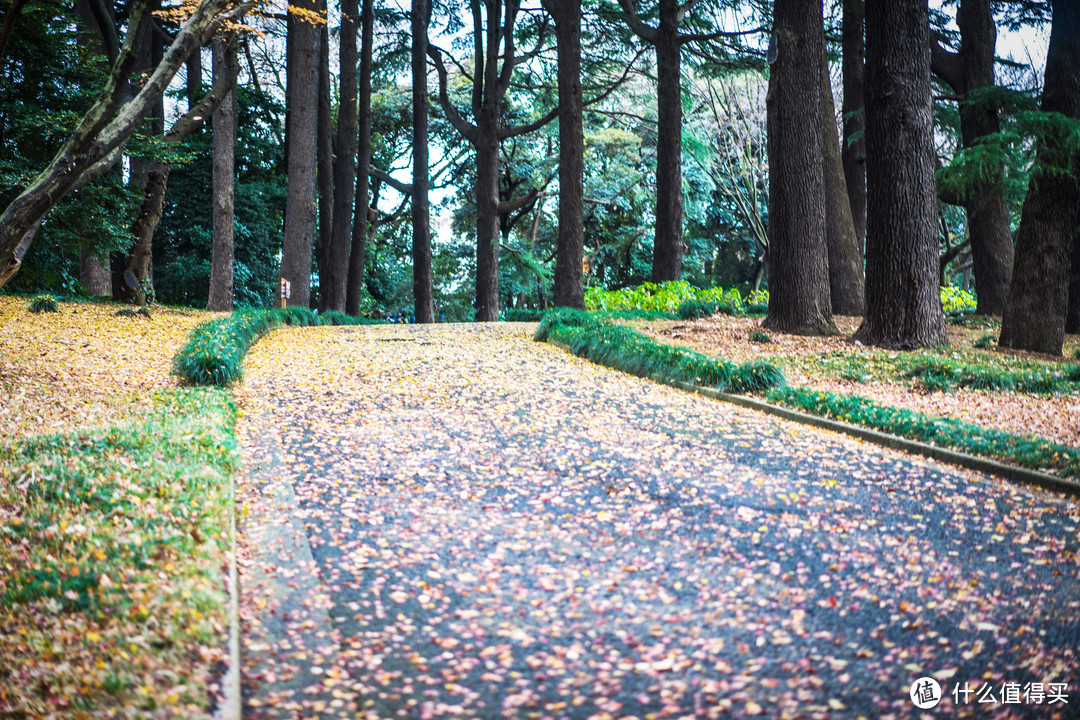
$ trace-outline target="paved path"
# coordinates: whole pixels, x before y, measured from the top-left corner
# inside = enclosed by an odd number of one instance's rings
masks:
[[[920,718],[908,692],[916,677],[936,676],[946,697],[931,716],[1080,718],[1080,507],[1077,503],[707,400],[594,366],[530,339],[528,325],[305,329],[275,332],[249,356],[242,435],[250,471],[243,488],[245,687],[248,717],[434,717],[639,718],[687,717]]]

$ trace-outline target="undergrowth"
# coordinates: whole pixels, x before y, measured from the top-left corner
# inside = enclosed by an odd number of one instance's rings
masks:
[[[17,716],[51,716],[58,708],[89,716],[146,716],[168,708],[192,716],[211,707],[212,672],[224,656],[226,616],[222,572],[230,539],[231,492],[229,478],[237,463],[234,433],[235,407],[228,393],[215,389],[186,388],[155,395],[153,409],[137,421],[101,429],[39,436],[0,448],[0,580],[0,604],[9,610],[6,632],[0,634],[0,684],[10,689],[3,702]],[[48,683],[15,682],[27,677],[49,677]],[[175,681],[182,667],[185,682]]]
[[[319,315],[306,308],[289,307],[273,309],[240,309],[227,316],[210,321],[196,328],[189,337],[188,341],[174,359],[173,372],[191,385],[208,386],[227,386],[241,379],[243,360],[250,347],[267,332],[282,326],[297,326],[382,324],[382,321],[354,317],[333,311]]]
[[[669,382],[690,383],[735,393],[758,392],[784,385],[784,374],[774,365],[764,361],[749,362],[740,365],[726,360],[717,360],[689,350],[662,344],[628,327],[611,322],[610,316],[568,309],[559,309],[546,313],[534,337],[539,341],[553,340],[566,344],[574,354],[633,375]]]
[[[765,396],[770,401],[817,415],[824,416],[900,436],[981,456],[998,459],[1031,469],[1047,470],[1066,477],[1080,477],[1080,450],[1032,436],[1021,436],[949,418],[935,417],[902,408],[887,406],[857,395],[846,395],[800,388],[781,387],[768,391]]]
[[[28,304],[28,311],[35,313],[54,313],[59,312],[59,306],[57,301],[54,297],[47,295],[40,295],[31,299]]]

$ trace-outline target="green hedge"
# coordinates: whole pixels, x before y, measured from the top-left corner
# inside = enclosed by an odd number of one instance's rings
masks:
[[[208,386],[226,386],[241,379],[243,361],[247,352],[256,341],[271,330],[283,326],[300,326],[381,324],[385,321],[353,317],[333,311],[320,315],[306,308],[291,307],[279,309],[239,309],[228,316],[209,321],[193,330],[185,346],[174,359],[173,372],[191,385]]]
[[[828,417],[904,437],[966,452],[975,455],[997,459],[1032,469],[1047,470],[1066,477],[1080,477],[1080,450],[1033,436],[1021,436],[949,418],[935,417],[905,409],[887,406],[857,395],[841,395],[829,392],[784,387],[773,389],[766,393],[767,400],[816,415]]]
[[[686,349],[662,344],[628,327],[611,322],[610,316],[568,309],[559,309],[546,313],[534,337],[539,341],[553,340],[566,344],[574,354],[627,373],[666,382],[690,383],[734,393],[761,391],[785,385],[783,372],[771,363],[760,361],[738,364],[725,360],[717,360]]]

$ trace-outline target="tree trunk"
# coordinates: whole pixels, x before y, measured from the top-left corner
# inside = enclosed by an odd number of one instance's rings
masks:
[[[1069,290],[1069,297],[1066,316],[1065,332],[1071,334],[1080,333],[1080,228],[1078,228],[1073,241]]]
[[[1000,346],[1058,355],[1062,354],[1069,296],[1071,258],[1080,220],[1080,182],[1075,175],[1062,171],[1070,159],[1075,163],[1075,152],[1069,150],[1067,137],[1049,137],[1040,143],[1023,208],[1018,232],[1012,283],[1002,323]],[[1080,119],[1080,2],[1054,2],[1052,25],[1045,72],[1042,111],[1059,113],[1073,119]]]
[[[357,125],[357,38],[358,0],[343,0],[341,8],[339,63],[339,108],[334,145],[336,150],[333,160],[333,224],[330,232],[326,256],[327,264],[325,275],[320,276],[320,308],[342,312],[347,310],[348,264],[352,232],[353,206],[356,177]]]
[[[427,89],[427,37],[430,0],[412,0],[412,54],[411,61],[413,93],[413,163],[412,198],[412,250],[413,272],[414,317],[416,323],[434,323],[434,316],[429,198],[428,98]]]
[[[681,137],[682,123],[681,100],[681,54],[678,27],[679,4],[677,0],[659,0],[659,17],[655,46],[658,76],[657,87],[658,136],[657,140],[656,217],[652,274],[652,282],[679,280],[681,276],[683,251],[682,232],[683,204],[681,166]]]
[[[977,298],[977,313],[983,315],[1001,315],[1004,311],[1013,269],[1014,251],[1005,196],[1002,170],[999,165],[969,198],[966,207]],[[960,103],[961,134],[964,148],[974,147],[989,135],[999,132],[1000,128],[997,108],[984,101],[972,102],[970,96],[974,91],[995,85],[994,65],[996,41],[996,28],[989,0],[961,0],[956,20],[961,34],[960,56],[964,75],[963,94],[969,98]]]
[[[367,234],[369,199],[369,179],[371,156],[371,87],[374,18],[372,0],[363,0],[360,19],[361,25],[361,47],[358,98],[357,133],[357,170],[351,245],[347,285],[346,312],[351,315],[359,315],[364,279],[364,266]]]
[[[771,67],[767,104],[767,133],[769,169],[769,309],[763,327],[789,333],[808,334],[835,333],[830,300],[824,176],[821,81],[821,70],[824,48],[821,1],[779,0],[774,4],[774,37],[778,54]]]
[[[185,84],[187,96],[188,108],[189,110],[197,104],[199,99],[203,96],[202,88],[203,78],[202,57],[201,48],[193,51],[186,61],[186,77]]]
[[[866,163],[864,81],[864,51],[863,36],[864,0],[843,0],[842,49],[843,100],[842,104],[843,126],[843,138],[841,153],[848,198],[860,253],[864,252],[866,232]]]
[[[947,340],[938,286],[938,241],[936,225],[935,160],[932,117],[927,0],[897,0],[868,3],[866,10],[867,215],[866,278],[866,315],[855,337],[869,344],[896,349],[909,349],[940,345]]]
[[[477,128],[478,141],[476,145],[477,185],[476,191],[477,235],[477,268],[475,308],[475,319],[480,322],[497,321],[499,313],[499,289],[498,262],[500,226],[498,209],[499,195],[498,179],[499,161],[498,121],[494,112],[485,107],[481,112]]]
[[[862,316],[864,309],[863,259],[853,219],[837,132],[835,110],[827,59],[823,53],[822,72],[822,148],[824,167],[826,215],[826,234],[828,253],[829,282],[832,312],[839,315]]]
[[[580,79],[581,65],[581,0],[559,0],[547,4],[555,20],[557,47],[557,76],[559,100],[559,223],[553,293],[554,305],[584,309],[583,262],[584,208],[584,185],[583,93]]]
[[[206,309],[214,311],[231,311],[234,303],[234,157],[237,127],[237,95],[235,84],[238,67],[238,47],[236,33],[216,37],[212,42],[214,80],[226,75],[230,89],[214,111],[212,120],[213,148],[212,182],[213,186],[213,231],[211,268],[208,299]]]
[[[316,182],[319,92],[320,28],[308,22],[290,15],[288,31],[287,104],[289,111],[287,143],[287,189],[281,267],[281,277],[291,283],[291,296],[287,301],[288,305],[307,308],[310,303],[311,270],[313,243],[316,221]],[[314,12],[324,9],[319,0],[298,0],[293,6]]]
[[[80,251],[80,281],[88,294],[94,297],[111,296],[111,280],[109,271],[102,261],[84,251]]]
[[[324,25],[320,29],[319,92],[317,155],[318,231],[316,242],[316,261],[319,274],[319,291],[318,306],[321,313],[331,309],[327,305],[326,284],[333,281],[333,272],[331,268],[331,239],[334,223],[334,193],[333,178],[334,170],[333,123],[331,102],[329,64],[329,29]],[[340,272],[346,272],[344,266]]]

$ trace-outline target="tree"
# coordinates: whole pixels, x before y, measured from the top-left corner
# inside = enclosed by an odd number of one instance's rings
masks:
[[[997,106],[983,91],[995,85],[995,62],[996,28],[989,0],[960,0],[957,16],[961,39],[959,52],[949,52],[936,40],[931,47],[932,70],[959,96],[961,138],[964,149],[976,149],[1000,129]],[[982,164],[983,172],[958,200],[966,209],[977,298],[977,313],[987,315],[1000,315],[1004,309],[1012,274],[1013,248],[1001,161]]]
[[[237,93],[235,88],[238,69],[237,38],[234,32],[215,37],[212,43],[213,59],[213,71],[215,82],[224,77],[225,83],[229,88],[212,115],[213,142],[213,241],[207,310],[228,311],[233,309],[234,259],[234,207],[235,181],[234,162],[236,135]]]
[[[843,98],[842,105],[843,127],[841,150],[844,174],[853,222],[861,254],[865,245],[866,229],[866,163],[864,93],[864,45],[863,36],[864,14],[864,0],[842,0],[842,70]]]
[[[803,334],[835,333],[830,297],[824,180],[821,68],[824,56],[824,34],[822,22],[822,3],[797,0],[778,0],[774,5],[773,51],[767,107],[768,151],[770,174],[769,207],[769,310],[762,326],[784,332]]]
[[[1042,108],[1046,129],[1040,140],[1018,231],[1013,278],[1003,319],[1000,346],[1061,355],[1069,301],[1071,262],[1080,222],[1080,180],[1077,176],[1080,163],[1080,41],[1080,4],[1072,0],[1057,0],[1053,5],[1052,25],[1045,72]]]
[[[429,171],[427,65],[428,42],[427,38],[431,7],[430,0],[412,0],[412,46],[411,63],[413,90],[413,122],[412,243],[414,316],[417,323],[434,323],[434,309],[432,280],[431,237],[429,211]],[[497,307],[497,293],[495,301]]]
[[[823,55],[822,70],[822,148],[826,213],[826,240],[828,251],[828,272],[832,311],[839,315],[860,316],[864,313],[864,282],[861,246],[854,221],[837,133],[836,118],[827,58]]]
[[[374,14],[371,0],[363,0],[360,19],[361,25],[361,44],[357,120],[357,169],[351,244],[347,283],[346,312],[351,315],[359,315],[363,284],[369,212],[369,182],[372,151],[371,136],[372,120],[371,116],[373,36]]]
[[[941,345],[946,338],[938,284],[938,254],[928,18],[927,0],[897,0],[866,4],[867,237],[866,256],[866,314],[855,337],[867,343],[897,350]]]
[[[471,107],[473,122],[466,120],[452,103],[448,91],[448,74],[441,49],[429,44],[429,55],[435,63],[439,76],[439,101],[448,121],[474,148],[476,160],[476,229],[477,255],[475,304],[477,321],[496,321],[499,314],[499,283],[498,276],[500,217],[533,201],[540,191],[535,188],[523,197],[499,202],[499,151],[501,141],[529,133],[542,127],[557,116],[557,108],[529,123],[515,126],[503,124],[503,104],[513,78],[515,67],[542,52],[546,36],[546,18],[540,24],[533,49],[521,55],[517,53],[515,30],[520,9],[520,0],[485,0],[482,8],[480,0],[470,0],[473,29],[474,61]]]
[[[281,265],[281,277],[292,285],[288,305],[307,308],[310,303],[311,267],[316,218],[316,184],[319,101],[320,13],[324,6],[319,0],[302,0],[290,4],[287,34],[287,126],[286,131],[288,183]]]
[[[321,312],[331,309],[326,303],[325,293],[334,281],[334,272],[331,268],[331,239],[334,223],[334,181],[333,112],[331,97],[329,31],[327,24],[320,26],[319,70],[318,75],[317,154],[316,175],[318,223],[314,249],[319,281],[318,307]],[[343,275],[347,268],[342,264],[336,269]],[[331,297],[336,294],[330,289]]]
[[[187,19],[140,90],[132,97],[126,93],[127,81],[136,60],[136,32],[128,32],[100,95],[48,165],[7,207],[0,216],[0,288],[18,272],[23,257],[43,219],[66,195],[107,172],[119,159],[124,148],[136,129],[157,102],[180,66],[194,49],[203,45],[223,25],[239,18],[252,6],[252,2],[235,3],[231,0],[202,0]],[[129,26],[136,29],[147,12],[147,3],[137,0],[130,7]]]
[[[552,16],[555,22],[558,61],[559,129],[559,226],[553,289],[553,299],[556,306],[584,308],[583,259],[584,233],[584,168],[583,95],[581,81],[581,0],[545,0],[544,7]]]

